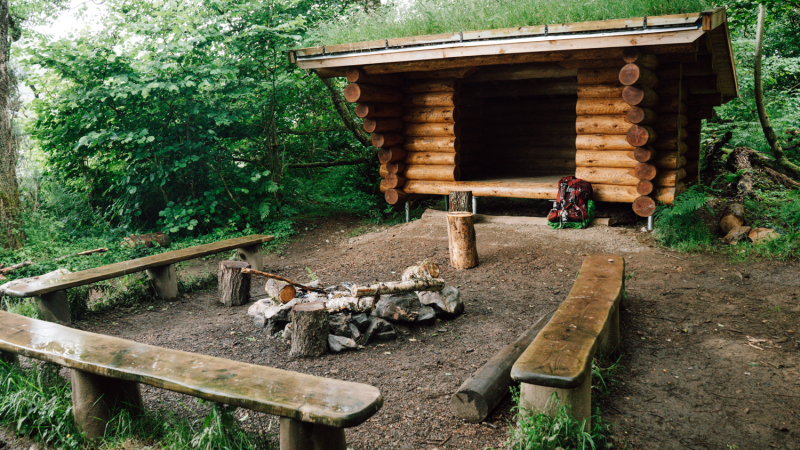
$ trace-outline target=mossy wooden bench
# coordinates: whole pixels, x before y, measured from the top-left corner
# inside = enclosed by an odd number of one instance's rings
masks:
[[[66,293],[67,289],[123,276],[128,274],[145,271],[152,282],[158,296],[165,299],[172,299],[178,296],[177,277],[175,263],[198,258],[234,249],[238,250],[239,258],[249,263],[251,267],[257,270],[263,270],[262,243],[273,240],[273,236],[258,235],[228,239],[213,243],[168,252],[72,273],[47,275],[7,283],[3,289],[4,294],[19,297],[36,297],[43,319],[64,324],[70,324],[70,316]]]
[[[570,407],[573,417],[579,421],[586,420],[586,428],[591,426],[591,364],[596,352],[609,353],[615,350],[619,342],[619,309],[624,290],[624,261],[622,257],[611,255],[593,255],[585,259],[578,276],[567,298],[556,311],[551,319],[512,367],[511,377],[521,383],[520,404],[526,409],[551,415],[555,413],[554,405],[548,402],[555,392],[562,403]]]
[[[143,409],[138,382],[204,399],[280,416],[280,449],[285,450],[346,450],[344,428],[359,425],[377,412],[384,401],[377,388],[363,384],[336,380],[148,345],[113,337],[88,332],[0,311],[0,354],[5,361],[13,361],[16,354],[58,364],[71,369],[73,411],[76,422],[89,438],[103,437],[106,424],[114,408],[125,408],[135,414]]]

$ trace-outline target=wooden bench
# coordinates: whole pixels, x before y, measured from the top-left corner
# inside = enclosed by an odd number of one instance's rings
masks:
[[[35,297],[44,320],[65,324],[71,324],[66,289],[106,280],[137,272],[145,271],[152,282],[158,296],[164,299],[172,299],[178,296],[177,277],[175,263],[231,250],[237,249],[239,258],[249,263],[251,267],[257,270],[263,270],[263,257],[261,249],[263,243],[273,240],[273,236],[259,235],[251,235],[154,255],[77,272],[63,274],[59,273],[13,281],[4,285],[0,293],[18,297]]]
[[[579,422],[585,420],[586,429],[591,427],[591,364],[597,350],[604,354],[613,352],[619,343],[619,308],[624,290],[624,261],[622,257],[611,255],[593,255],[585,259],[577,279],[567,298],[556,311],[550,320],[512,367],[511,377],[521,383],[520,406],[532,411],[554,415],[555,409],[548,402],[555,391],[560,401],[570,407],[573,415]]]
[[[113,337],[88,332],[0,311],[0,353],[7,362],[17,354],[54,363],[71,368],[73,411],[76,422],[89,438],[102,437],[113,409],[123,407],[134,413],[143,409],[138,382],[204,399],[280,416],[280,449],[285,450],[346,450],[344,428],[359,425],[377,412],[384,402],[378,388],[363,384],[336,380],[148,345]]]

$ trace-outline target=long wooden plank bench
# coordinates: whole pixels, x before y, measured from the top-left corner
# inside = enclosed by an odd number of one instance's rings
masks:
[[[574,417],[579,421],[584,421],[588,430],[591,423],[591,364],[596,352],[611,353],[619,343],[619,309],[624,290],[624,261],[622,257],[613,255],[593,255],[585,259],[578,276],[567,298],[556,311],[552,318],[512,367],[511,377],[521,383],[520,404],[526,409],[553,415],[555,411],[549,400],[555,391],[561,402],[569,406]]]
[[[14,360],[13,355],[21,355],[58,364],[72,369],[73,411],[76,422],[88,437],[102,437],[111,412],[116,407],[128,408],[134,413],[142,409],[138,382],[209,400],[281,416],[280,439],[282,450],[346,450],[344,428],[356,426],[367,420],[381,408],[384,399],[376,387],[363,384],[336,380],[148,345],[113,337],[83,331],[48,322],[0,311],[0,353],[5,361]]]
[[[263,270],[262,243],[272,241],[274,236],[260,235],[249,236],[229,239],[213,243],[168,252],[72,273],[47,275],[21,280],[15,280],[2,286],[1,293],[18,297],[36,297],[42,316],[45,320],[66,324],[71,323],[66,293],[67,289],[119,277],[136,272],[146,271],[159,297],[166,299],[175,298],[178,294],[177,277],[175,263],[198,258],[230,250],[238,250],[239,258],[249,263],[251,267],[257,270]]]

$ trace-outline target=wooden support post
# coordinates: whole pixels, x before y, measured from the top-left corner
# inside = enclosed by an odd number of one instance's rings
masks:
[[[67,293],[65,290],[61,290],[44,294],[40,296],[35,297],[42,320],[56,323],[68,326],[72,325]]]
[[[451,264],[455,269],[466,269],[478,266],[479,261],[476,244],[476,238],[473,219],[473,214],[470,212],[456,212],[447,214],[449,243]]]
[[[534,413],[543,413],[553,417],[556,414],[557,410],[550,398],[554,392],[557,396],[559,401],[570,409],[572,415],[579,423],[584,421],[584,430],[591,430],[591,377],[588,373],[580,386],[572,389],[562,389],[536,385],[525,383],[520,383],[520,406]]]
[[[221,261],[219,265],[218,280],[218,290],[220,302],[227,306],[239,306],[248,303],[250,299],[250,275],[241,273],[241,269],[250,267],[249,263],[242,261]]]
[[[290,418],[282,417],[280,421],[280,450],[347,450],[344,429],[298,421]]]
[[[451,191],[449,195],[449,203],[448,212],[471,212],[472,192],[470,191]]]
[[[620,319],[620,305],[617,304],[609,320],[608,329],[602,337],[600,345],[598,349],[598,354],[604,356],[612,355],[617,352],[620,341],[620,331],[619,327]]]
[[[326,353],[328,349],[328,337],[329,333],[328,314],[324,302],[314,302],[296,305],[292,308],[292,338],[290,356],[294,357],[303,356],[320,356]]]
[[[73,412],[75,421],[81,431],[90,439],[103,438],[108,420],[113,417],[114,411],[120,409],[126,409],[134,416],[143,413],[143,405],[137,382],[117,379],[78,370],[72,368],[71,373]]]
[[[264,271],[264,265],[262,249],[262,244],[261,243],[248,247],[238,248],[238,259],[245,261],[250,264],[250,268],[259,271]]]
[[[152,283],[158,297],[165,300],[171,300],[177,298],[179,294],[178,290],[177,275],[174,263],[169,265],[147,269],[146,272],[148,278]]]

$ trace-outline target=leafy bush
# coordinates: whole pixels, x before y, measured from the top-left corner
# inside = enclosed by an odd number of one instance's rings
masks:
[[[706,208],[710,211],[707,205],[709,198],[702,186],[694,186],[676,197],[672,207],[660,205],[654,213],[655,227],[655,235],[658,240],[665,245],[686,251],[701,249],[710,245],[712,241],[712,235],[707,225],[703,223],[699,213],[701,209]]]

